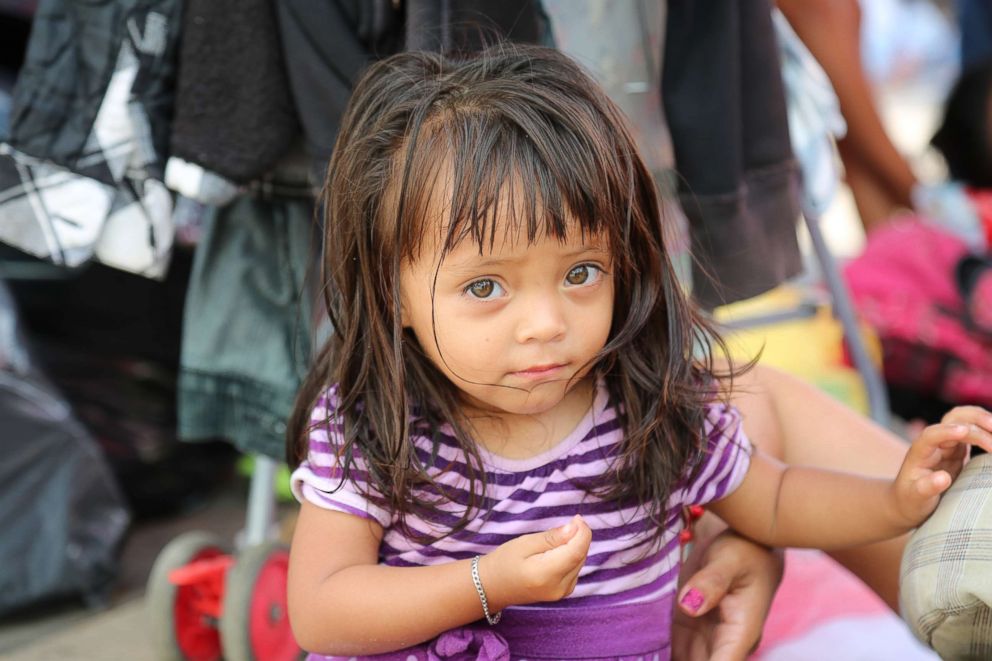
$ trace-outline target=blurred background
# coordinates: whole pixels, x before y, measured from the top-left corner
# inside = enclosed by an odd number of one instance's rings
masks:
[[[12,659],[292,658],[279,582],[295,511],[282,463],[285,420],[313,349],[329,331],[313,298],[321,216],[313,203],[353,79],[369,61],[404,48],[449,48],[460,33],[444,27],[486,16],[486,29],[516,39],[556,45],[588,67],[628,115],[678,232],[686,278],[703,304],[732,331],[735,350],[798,374],[904,436],[958,402],[992,405],[991,310],[992,164],[987,59],[992,53],[992,3],[966,0],[748,1],[765,15],[766,31],[733,35],[741,53],[773,51],[777,64],[769,81],[728,81],[715,60],[702,63],[684,2],[637,0],[547,0],[543,2],[477,2],[133,0],[0,0],[0,530],[0,657]],[[766,658],[932,658],[866,590],[838,578],[817,555],[790,559],[794,580],[759,656]],[[771,140],[784,140],[782,185],[756,195],[747,167],[718,182],[715,165],[730,146],[759,142],[728,108],[704,102],[707,96],[739,104],[742,117],[766,116],[752,89],[774,91],[787,102],[787,121],[765,118]],[[741,195],[740,207],[764,221],[747,250],[718,237],[723,217],[710,202],[728,190]],[[824,584],[835,593],[813,617],[798,618],[788,607]],[[830,656],[810,656],[837,622],[851,648],[832,646]],[[722,17],[730,4],[695,2],[697,17]],[[190,616],[182,601],[220,589]],[[975,72],[951,109],[948,99],[964,72]],[[265,641],[251,639],[255,617],[273,627]],[[711,284],[689,260],[691,250],[716,278]],[[184,576],[169,573],[195,560],[210,561]],[[714,18],[711,37],[728,44]]]

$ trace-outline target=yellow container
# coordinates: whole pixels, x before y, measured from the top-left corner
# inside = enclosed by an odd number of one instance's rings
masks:
[[[794,286],[784,285],[758,297],[719,308],[714,311],[714,317],[720,325],[740,323],[744,320],[805,308],[812,311],[812,315],[740,329],[725,328],[724,333],[732,357],[739,360],[749,360],[760,353],[760,363],[776,367],[805,379],[864,414],[869,412],[867,394],[863,381],[857,371],[845,363],[843,345],[843,328],[833,317],[830,306],[824,301],[817,301]],[[880,365],[881,353],[877,340],[869,328],[861,327],[875,363]]]

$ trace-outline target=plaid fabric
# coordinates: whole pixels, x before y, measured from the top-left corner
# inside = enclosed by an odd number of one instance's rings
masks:
[[[173,241],[172,198],[164,184],[156,179],[123,177],[118,185],[111,185],[18,152],[5,143],[0,145],[0,241],[57,264],[74,267],[94,259],[113,267],[154,278],[164,277]]]
[[[903,557],[900,575],[900,605],[903,616],[919,639],[934,648],[943,659],[992,659],[992,527],[992,456],[983,454],[972,459],[944,497],[936,511],[912,536]]]
[[[175,24],[178,4],[156,0],[130,1],[126,7],[106,2],[90,3],[85,10],[70,11],[54,0],[40,14],[22,77],[15,92],[9,143],[0,144],[0,240],[26,252],[73,268],[93,258],[110,266],[151,277],[164,276],[173,240],[172,199],[162,180],[164,163],[158,133],[162,131],[161,105],[172,102],[160,93],[179,31]],[[117,42],[108,46],[106,70],[85,59],[70,57],[89,48],[87,28]],[[70,13],[79,43],[66,44],[58,40],[65,13]],[[84,108],[93,116],[87,125]],[[45,62],[58,62],[50,67],[46,75]]]

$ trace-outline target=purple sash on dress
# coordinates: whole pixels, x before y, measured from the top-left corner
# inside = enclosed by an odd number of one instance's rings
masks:
[[[623,657],[645,657],[645,661],[652,660],[669,661],[673,595],[668,595],[655,601],[615,606],[556,608],[509,608],[504,610],[502,620],[496,627],[478,623],[446,632],[428,643],[390,653],[357,658],[361,661],[507,661],[514,659],[611,659]],[[321,661],[348,657],[327,657],[311,654],[307,661]]]

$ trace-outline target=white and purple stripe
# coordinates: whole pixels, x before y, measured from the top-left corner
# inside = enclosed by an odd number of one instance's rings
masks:
[[[365,467],[357,452],[347,481],[343,481],[337,453],[340,428],[324,423],[337,400],[333,387],[312,411],[309,456],[293,474],[291,482],[295,497],[325,508],[376,520],[384,529],[379,561],[392,566],[432,565],[485,553],[520,535],[543,531],[568,522],[574,514],[581,514],[593,530],[593,540],[576,589],[570,597],[553,605],[558,608],[602,606],[651,601],[675,593],[680,554],[678,535],[682,526],[681,509],[688,504],[702,505],[725,496],[738,486],[749,465],[750,444],[742,432],[737,411],[717,402],[709,406],[706,420],[707,454],[691,482],[685,477],[675,485],[669,500],[660,548],[652,546],[652,531],[645,511],[639,507],[620,508],[587,493],[579,483],[603,475],[622,448],[623,435],[605,389],[599,388],[591,410],[571,434],[546,453],[524,460],[510,460],[481,449],[488,489],[483,505],[490,513],[471,522],[466,529],[425,546],[406,537],[389,513],[363,495],[367,488]],[[414,531],[438,535],[456,521],[469,499],[466,461],[452,438],[440,432],[434,458],[429,435],[412,437],[422,461],[436,471],[435,478],[452,500],[426,518],[409,517],[407,523]]]

